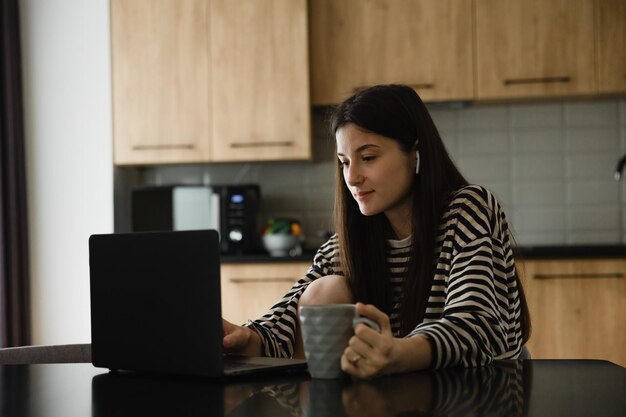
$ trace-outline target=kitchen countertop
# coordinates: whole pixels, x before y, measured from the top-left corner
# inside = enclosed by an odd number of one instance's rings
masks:
[[[519,254],[522,259],[582,259],[605,258],[626,258],[626,245],[612,244],[610,245],[574,245],[552,246],[522,246],[518,248]]]
[[[239,263],[278,263],[301,262],[305,262],[312,263],[316,251],[310,250],[305,250],[302,255],[296,256],[287,256],[277,257],[271,256],[266,252],[235,255],[222,255],[221,258],[222,263],[226,264]]]
[[[148,415],[153,417],[178,415],[195,416],[263,417],[292,416],[326,417],[463,416],[565,416],[572,417],[594,415],[606,417],[623,416],[626,408],[626,369],[608,362],[593,360],[526,360],[522,361],[495,361],[492,365],[475,368],[453,368],[440,370],[413,372],[382,377],[369,381],[346,378],[332,380],[312,379],[306,374],[275,375],[219,380],[207,378],[140,374],[123,372],[111,373],[87,363],[69,364],[9,365],[0,366],[0,417],[87,416],[99,417]]]
[[[541,246],[522,246],[518,247],[518,256],[522,259],[583,259],[616,258],[626,258],[626,245],[614,244],[608,245],[583,245]],[[284,257],[273,257],[264,252],[250,254],[234,255],[222,255],[222,262],[226,264],[239,263],[278,263],[301,262],[312,262],[316,251],[308,249],[301,255],[293,257],[288,256]]]

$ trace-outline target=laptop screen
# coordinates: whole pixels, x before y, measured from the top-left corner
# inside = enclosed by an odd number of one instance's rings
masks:
[[[220,258],[218,233],[213,230],[92,235],[89,240],[92,341],[92,361],[95,366],[104,368],[220,376],[223,371],[222,333],[220,291]]]

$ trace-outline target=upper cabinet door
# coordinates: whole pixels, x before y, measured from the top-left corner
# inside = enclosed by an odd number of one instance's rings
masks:
[[[626,0],[597,0],[597,44],[599,93],[622,93],[626,92]]]
[[[307,159],[311,158],[310,131],[310,102],[308,84],[308,43],[306,9],[306,0],[211,0],[210,24],[213,77],[213,104],[215,111],[213,131],[213,161],[298,159]]]
[[[594,0],[476,0],[477,81],[478,99],[555,96],[595,93],[594,49]]]
[[[111,16],[114,160],[116,164],[171,163],[203,161],[209,159],[210,123],[209,78],[208,3],[204,0],[111,0]]]
[[[473,99],[472,30],[472,0],[311,0],[309,4],[311,32],[312,88],[312,101],[314,105],[323,105],[341,102],[359,88],[376,84],[401,83],[413,86],[425,101],[460,100]]]

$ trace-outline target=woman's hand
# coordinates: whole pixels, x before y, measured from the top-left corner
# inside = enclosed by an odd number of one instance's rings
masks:
[[[359,314],[378,323],[380,327],[380,333],[364,324],[359,324],[355,329],[355,334],[351,339],[341,358],[341,364],[342,370],[356,377],[367,379],[385,374],[397,372],[396,365],[399,360],[398,344],[399,339],[394,338],[392,334],[389,317],[374,306],[357,303],[356,308]]]
[[[404,338],[396,338],[392,335],[389,317],[374,306],[357,303],[356,308],[359,314],[377,322],[381,328],[380,333],[364,324],[359,324],[355,329],[355,335],[350,339],[348,347],[344,351],[341,360],[342,370],[356,377],[366,379],[382,375],[429,368],[432,361],[432,347],[426,336],[420,335]]]
[[[260,336],[253,330],[247,327],[239,326],[233,324],[222,318],[223,326],[223,346],[226,353],[238,354],[248,356],[262,356],[262,345]]]

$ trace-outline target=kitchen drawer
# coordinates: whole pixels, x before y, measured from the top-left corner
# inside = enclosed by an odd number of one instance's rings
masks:
[[[260,317],[285,295],[295,282],[305,275],[310,266],[309,262],[298,262],[296,263],[257,263],[235,264],[223,264],[221,268],[222,314],[225,319],[235,324],[243,324],[249,319],[255,319]]]

